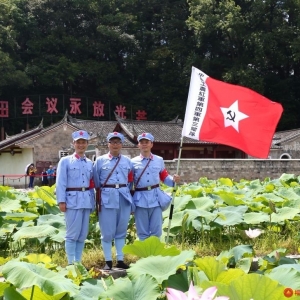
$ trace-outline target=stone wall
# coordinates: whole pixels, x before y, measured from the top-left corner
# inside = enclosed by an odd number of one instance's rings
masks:
[[[66,128],[66,130],[63,130],[61,125],[61,127],[56,128],[46,134],[41,134],[37,139],[28,141],[28,144],[22,144],[22,148],[33,148],[33,156],[34,158],[33,162],[35,163],[39,161],[50,161],[53,165],[57,165],[59,158],[59,151],[66,147],[70,147],[70,144],[72,144],[72,132],[75,131],[71,128]]]
[[[267,177],[272,179],[279,178],[284,173],[293,174],[296,176],[300,175],[300,160],[295,159],[285,160],[274,159],[264,160],[252,160],[248,159],[234,160],[228,160],[217,159],[213,160],[201,159],[181,159],[179,166],[179,173],[181,177],[181,182],[186,183],[198,181],[200,177],[206,177],[209,179],[217,179],[222,177],[226,177],[238,181],[241,179],[245,179],[249,180],[258,179],[263,180]],[[178,160],[176,159],[171,161],[165,161],[165,166],[171,175],[176,173],[178,164]],[[9,183],[10,186],[19,187],[24,187],[24,184],[14,183],[16,184]],[[40,180],[38,177],[35,181],[35,185],[40,185]],[[126,153],[125,155],[134,156],[135,153]],[[1,181],[0,185],[2,185]]]
[[[241,179],[253,180],[251,179],[260,179],[262,180],[269,176],[272,179],[280,177],[284,173],[295,174],[295,176],[300,175],[300,160],[296,159],[283,160],[277,159],[260,160],[244,159],[239,160],[235,159],[233,160],[225,159],[227,160],[217,159],[212,160],[202,159],[181,159],[179,165],[179,174],[182,178],[182,182],[192,182],[197,181],[201,177],[206,177],[209,179],[217,179],[221,177],[227,177],[238,181]],[[177,172],[178,160],[176,159],[171,161],[165,161],[165,165],[171,175]]]

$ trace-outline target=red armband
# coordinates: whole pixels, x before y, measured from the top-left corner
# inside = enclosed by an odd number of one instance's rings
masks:
[[[133,182],[133,173],[131,170],[130,173],[128,175],[128,182]]]
[[[90,189],[95,188],[95,185],[93,179],[90,179],[89,189],[90,187]]]
[[[169,175],[167,170],[165,168],[164,170],[160,172],[160,179],[163,183],[166,178],[167,176],[168,178],[168,174]]]

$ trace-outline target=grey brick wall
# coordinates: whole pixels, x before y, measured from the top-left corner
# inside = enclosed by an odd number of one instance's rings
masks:
[[[293,159],[289,160],[270,159],[268,160],[252,160],[248,159],[236,160],[225,160],[217,159],[213,160],[195,159],[191,160],[185,159],[181,159],[179,165],[179,175],[181,176],[182,182],[191,182],[198,181],[200,177],[206,177],[209,179],[217,179],[221,177],[227,177],[238,181],[241,179],[245,179],[249,180],[258,179],[262,180],[269,176],[272,179],[280,177],[284,173],[295,174],[297,177],[300,173],[300,160]],[[174,160],[172,161],[165,161],[165,165],[171,175],[177,172],[178,160]]]

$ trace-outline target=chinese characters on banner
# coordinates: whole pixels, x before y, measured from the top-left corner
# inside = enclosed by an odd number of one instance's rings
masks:
[[[22,102],[22,110],[23,110],[22,114],[32,114],[32,110],[34,105],[29,99],[30,98],[26,98],[24,102]]]
[[[54,113],[58,114],[57,103],[58,103],[58,99],[54,97],[46,97],[45,103],[47,108],[46,112],[52,115]],[[69,114],[82,114],[81,107],[81,98],[70,98],[70,105]],[[93,101],[93,117],[105,117],[105,112],[104,110],[105,104],[100,101]],[[35,104],[27,97],[21,104],[22,114],[27,115],[33,114],[33,109]],[[0,100],[0,117],[5,118],[9,118],[9,105],[7,101]],[[121,118],[126,119],[126,106],[121,105],[117,105],[115,109],[115,113]],[[146,111],[142,110],[138,110],[136,113],[136,120],[147,120],[147,115]]]
[[[47,113],[48,111],[51,115],[53,112],[58,113],[58,110],[56,108],[57,102],[57,98],[51,98],[51,99],[47,97],[46,99],[46,103],[48,108],[47,109]]]

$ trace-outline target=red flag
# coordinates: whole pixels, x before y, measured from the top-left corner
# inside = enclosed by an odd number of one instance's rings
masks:
[[[182,135],[188,137],[198,140],[214,142],[231,146],[240,149],[249,155],[259,158],[267,158],[268,156],[273,136],[277,125],[283,111],[281,104],[272,101],[248,88],[230,84],[213,79],[208,76],[197,68],[193,67],[186,110]]]

